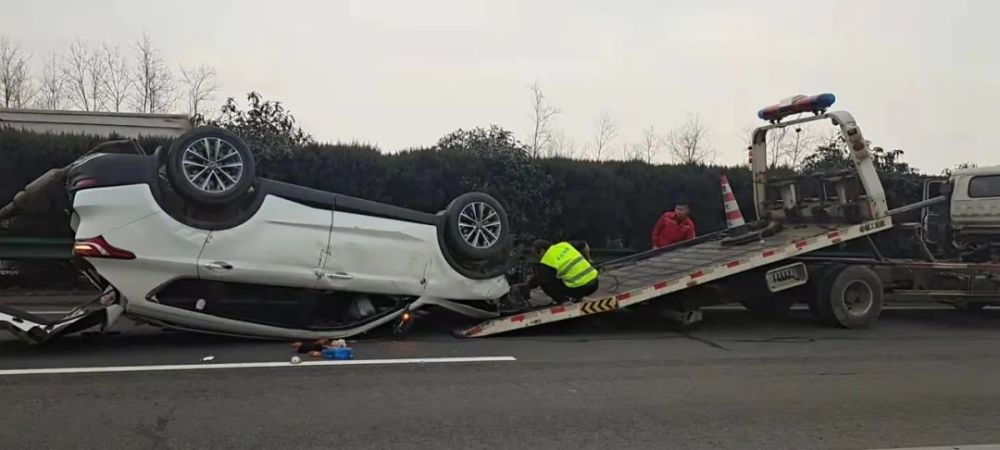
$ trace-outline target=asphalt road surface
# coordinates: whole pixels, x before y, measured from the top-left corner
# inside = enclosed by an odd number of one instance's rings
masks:
[[[683,334],[643,317],[610,317],[506,337],[460,340],[445,334],[440,322],[424,321],[407,341],[397,341],[376,335],[352,343],[357,363],[383,359],[377,365],[291,365],[289,343],[250,341],[192,335],[124,324],[117,335],[68,337],[45,347],[29,347],[10,340],[0,341],[0,449],[77,448],[380,448],[616,448],[865,449],[1000,443],[1000,314],[972,317],[950,310],[888,310],[876,330],[856,331],[819,327],[803,311],[783,322],[752,321],[740,310],[709,312],[701,329]],[[58,373],[67,369],[97,368],[88,373]],[[451,363],[436,358],[473,358]],[[510,357],[500,361],[480,361],[484,357]],[[151,366],[135,372],[121,372],[137,366]],[[39,369],[40,374],[24,374],[23,369]]]

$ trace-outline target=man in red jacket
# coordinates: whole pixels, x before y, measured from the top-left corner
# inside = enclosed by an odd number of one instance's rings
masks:
[[[687,202],[680,201],[677,202],[673,211],[669,211],[663,214],[657,222],[652,232],[651,244],[654,249],[695,238],[695,225],[688,215],[689,211],[689,206]]]

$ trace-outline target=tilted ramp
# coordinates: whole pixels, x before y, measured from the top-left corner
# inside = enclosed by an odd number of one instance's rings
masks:
[[[620,309],[733,275],[892,228],[892,220],[887,217],[854,225],[804,225],[786,228],[773,235],[739,245],[722,245],[726,234],[722,232],[704,236],[694,241],[613,261],[600,267],[600,288],[595,294],[577,304],[548,306],[486,321],[456,333],[463,337],[483,337]]]

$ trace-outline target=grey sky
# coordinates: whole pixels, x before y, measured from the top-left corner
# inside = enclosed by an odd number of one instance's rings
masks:
[[[1000,1],[934,1],[842,0],[834,2],[756,1],[572,1],[524,0],[274,1],[0,0],[0,33],[21,42],[39,64],[48,52],[65,49],[73,38],[130,45],[145,29],[173,64],[214,64],[227,96],[241,96],[251,89],[287,104],[307,130],[322,141],[361,139],[389,150],[426,145],[453,129],[497,123],[528,138],[528,85],[537,78],[552,103],[564,111],[557,124],[581,146],[592,140],[595,120],[603,109],[612,112],[622,132],[615,147],[637,140],[643,127],[652,124],[664,131],[679,125],[688,113],[697,113],[710,128],[720,163],[740,163],[745,161],[744,129],[757,124],[756,110],[790,95],[835,92],[838,107],[852,111],[875,145],[906,150],[906,159],[924,171],[935,172],[962,161],[996,165],[996,137],[989,133],[1000,101]]]

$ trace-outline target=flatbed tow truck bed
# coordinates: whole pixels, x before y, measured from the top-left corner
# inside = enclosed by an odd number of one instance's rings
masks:
[[[808,224],[788,226],[772,235],[738,245],[723,245],[724,240],[732,233],[723,231],[703,236],[694,240],[612,261],[600,265],[600,287],[598,292],[581,302],[570,305],[547,306],[489,320],[457,333],[461,337],[483,337],[594,314],[613,311],[678,292],[691,287],[771,264],[892,228],[891,218],[885,217],[854,225],[828,225]]]

